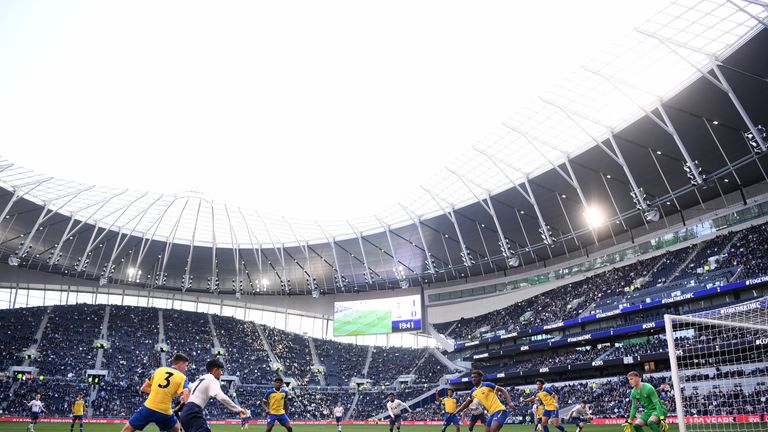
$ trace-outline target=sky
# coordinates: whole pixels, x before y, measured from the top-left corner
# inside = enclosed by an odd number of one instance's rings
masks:
[[[669,2],[657,0],[639,2],[614,0],[529,2],[513,1],[286,1],[175,2],[7,1],[0,3],[0,156],[45,174],[84,183],[167,193],[199,191],[219,201],[288,217],[340,220],[376,214],[428,181],[449,175],[444,168],[461,160],[483,135],[569,73],[611,41],[627,33]]]

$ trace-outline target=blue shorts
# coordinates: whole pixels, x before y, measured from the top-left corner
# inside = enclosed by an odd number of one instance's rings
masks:
[[[31,412],[31,416],[30,417],[32,421],[37,421],[39,419],[40,415],[40,413],[38,412]]]
[[[505,410],[500,410],[495,412],[489,416],[486,422],[486,427],[491,427],[493,422],[498,422],[503,426],[508,416],[508,412]]]
[[[273,425],[277,421],[280,425],[285,427],[286,425],[290,423],[290,420],[286,414],[270,414],[267,419],[267,424],[269,425]]]
[[[573,417],[572,419],[572,423],[576,424],[581,423],[589,423],[589,419],[585,417]]]
[[[72,415],[72,422],[76,422],[77,421],[82,422],[83,420],[83,415]]]
[[[390,418],[389,423],[391,425],[397,424],[401,424],[402,420],[402,416],[400,415],[395,415],[394,418]]]
[[[249,422],[250,421],[250,417],[242,417],[240,422],[244,424]]]
[[[456,414],[452,413],[445,413],[444,424],[446,426],[451,424],[456,425],[460,425],[460,420],[458,416]]]
[[[545,409],[542,414],[542,417],[553,418],[559,418],[559,411],[558,409],[552,410],[547,410]]]
[[[484,412],[481,414],[475,415],[471,415],[470,420],[470,425],[472,425],[478,422],[480,422],[484,425],[487,421],[487,417]]]
[[[335,417],[336,424],[337,423],[341,423],[342,421],[342,417]]]
[[[150,409],[143,405],[130,417],[128,423],[133,429],[142,430],[150,423],[154,423],[160,431],[169,431],[176,425],[177,420],[174,414],[166,414]]]

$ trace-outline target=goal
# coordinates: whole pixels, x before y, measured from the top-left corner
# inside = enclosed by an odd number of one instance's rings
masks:
[[[670,422],[678,422],[680,432],[768,431],[768,343],[768,296],[760,299],[715,310],[685,316],[665,315],[665,326],[668,345],[674,396],[670,402]]]

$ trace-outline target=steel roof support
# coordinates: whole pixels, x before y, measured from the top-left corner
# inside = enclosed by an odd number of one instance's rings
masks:
[[[131,230],[127,235],[122,243],[118,245],[110,258],[109,262],[110,266],[113,263],[116,256],[122,249],[127,243],[130,238],[134,233],[146,214],[148,213],[149,209],[161,199],[163,195],[159,195],[150,205],[144,208],[142,212],[138,215],[139,217]],[[136,218],[136,215],[135,217],[125,223],[127,223]],[[122,226],[121,231],[122,233]]]
[[[40,225],[54,215],[69,203],[82,193],[93,188],[93,186],[61,195],[45,202],[43,211],[33,227],[31,231],[19,248],[16,255],[22,257],[24,256],[30,246],[31,241],[37,232]],[[46,213],[50,206],[53,202],[71,195],[73,195],[66,202],[46,215]],[[12,197],[12,200],[6,208],[9,209],[11,204],[15,201]],[[18,196],[14,191],[14,197]],[[6,215],[2,215],[3,219]]]
[[[465,185],[482,206],[492,217],[499,239],[499,244],[502,252],[505,257],[507,268],[509,268],[509,259],[512,257],[513,253],[509,248],[508,240],[504,234],[493,206],[490,191],[485,190],[486,194],[485,201],[476,195],[472,189],[465,183],[463,178],[454,173]],[[509,182],[515,186],[522,195],[528,199],[526,195],[519,186],[517,182],[513,181],[507,174],[498,164],[495,158],[491,155],[480,149],[473,147],[474,150],[488,158]]]
[[[5,207],[0,215],[0,222],[2,222],[6,217],[10,209],[15,202],[20,198],[19,194],[19,190],[14,188],[12,197]]]
[[[676,197],[671,188],[662,169],[661,169],[656,156],[653,151],[649,148],[648,150],[661,177],[671,197],[674,202],[676,207],[680,213],[683,226],[687,225],[686,224],[684,213],[677,200]],[[659,207],[662,207],[659,202]]]
[[[565,114],[567,118],[586,134],[589,138],[618,164],[622,167],[629,181],[635,197],[641,197],[642,193],[624,158],[615,140],[612,130],[605,125],[593,119],[567,109],[560,105],[543,98],[541,100],[557,108]],[[612,152],[600,141],[586,130],[580,123],[573,118],[573,114],[603,127],[607,130],[609,140],[615,153]],[[647,210],[647,204],[645,200],[639,199],[639,204],[643,210]]]
[[[329,241],[331,248],[332,254],[334,261],[334,265],[331,269],[335,272],[336,282],[334,285],[334,293],[337,293],[338,288],[341,288],[342,292],[346,291],[344,283],[344,276],[342,275],[336,249],[336,241],[334,236]]]
[[[179,226],[185,210],[189,202],[189,199],[187,199],[184,204],[177,220],[172,229],[170,237],[166,242],[165,248],[162,257],[162,263],[160,267],[159,275],[156,275],[156,280],[153,288],[157,286],[158,284],[163,285],[165,277],[165,270],[167,263],[168,257],[173,246],[175,238],[175,236],[178,231]]]
[[[749,16],[756,21],[762,25],[763,27],[768,28],[768,21],[755,15],[751,12],[747,10],[732,0],[726,0],[731,4],[745,14]],[[744,0],[751,3],[763,6],[764,8],[768,8],[764,2],[756,2],[753,0]]]
[[[762,150],[764,151],[768,150],[768,143],[763,139],[762,135],[758,130],[746,111],[728,82],[722,73],[718,64],[714,64],[713,68],[720,81],[727,89],[727,93],[736,108],[759,144]]]
[[[520,214],[517,208],[513,208],[515,214],[520,226],[524,239],[526,243],[526,248],[530,253],[536,263],[538,263],[538,258],[534,252],[532,248],[524,226],[521,219]]]
[[[263,283],[263,276],[262,257],[261,244],[259,243],[258,251],[254,242],[254,237],[246,219],[240,207],[237,208],[245,225],[247,230],[251,247],[252,250],[259,269],[259,273],[257,283],[256,281],[256,286],[260,288]],[[258,238],[256,238],[256,242],[259,242]]]
[[[730,160],[725,153],[719,141],[711,128],[708,121],[702,117],[702,120],[717,146],[721,154],[726,162],[734,177],[739,188],[739,190],[742,200],[743,205],[747,206],[747,201],[744,192],[743,186],[738,175],[735,170]]]
[[[266,231],[275,252],[276,253],[281,264],[281,270],[283,271],[283,275],[280,274],[270,260],[268,260],[268,264],[270,265],[276,276],[281,285],[281,289],[287,293],[289,286],[290,281],[287,277],[285,262],[284,252],[282,248],[282,243],[279,253],[277,247],[272,236],[272,234],[263,218],[258,214],[259,217]]]
[[[697,184],[703,183],[704,179],[698,171],[696,163],[691,158],[682,140],[670,120],[663,106],[661,98],[656,106],[660,113],[663,119],[660,119],[644,107],[638,103],[625,91],[620,87],[618,83],[642,92],[656,96],[655,94],[619,79],[610,76],[604,73],[588,67],[583,67],[583,69],[604,79],[616,89],[620,93],[644,112],[647,116],[656,123],[672,137],[681,153],[686,161],[686,165],[690,168],[690,172],[692,173]]]
[[[122,210],[122,213],[115,219],[110,224],[100,236],[94,241],[93,235],[86,248],[83,252],[81,263],[77,268],[78,272],[83,270],[83,264],[85,261],[85,256],[89,253],[96,243],[100,242],[110,231],[115,224],[117,220],[119,220],[132,205],[147,195],[149,193],[144,193],[144,194],[127,204],[123,206],[118,208],[103,217],[108,217],[117,212],[118,211]],[[93,225],[95,225],[94,234],[98,228],[98,221]]]
[[[393,271],[397,279],[402,282],[406,279],[404,273],[400,269],[402,266],[397,258],[393,243],[391,237],[390,226],[381,221],[378,217],[376,217],[385,232],[386,237],[389,245],[392,252],[391,255],[393,262]]]
[[[241,266],[245,263],[240,259],[239,242],[236,233],[233,227],[230,214],[226,203],[224,206],[230,233],[230,239],[232,246],[232,250],[235,268],[235,279],[233,285],[233,290],[237,299],[240,299],[242,294]]]
[[[469,269],[473,263],[471,257],[470,251],[466,246],[463,239],[454,211],[455,210],[453,206],[446,210],[433,193],[428,190],[423,188],[430,196],[445,214],[453,224],[462,250],[461,254],[464,265]]]
[[[198,206],[196,212],[195,221],[193,227],[192,237],[190,243],[190,247],[186,262],[185,269],[185,273],[183,277],[182,284],[182,292],[185,292],[191,285],[190,280],[191,260],[192,260],[197,227],[199,219],[199,216],[202,204],[202,200],[198,200]]]
[[[522,190],[517,182],[513,181],[511,177],[498,165],[496,160],[490,155],[477,149],[474,149],[489,158],[494,165],[520,193],[534,208],[535,210],[544,242],[548,245],[552,245],[554,241],[551,235],[549,226],[545,222],[529,183],[528,175],[523,175],[523,181],[526,187],[527,192]],[[536,147],[525,134],[516,130],[514,130],[523,136],[532,146]],[[505,163],[505,165],[517,171],[518,170]],[[570,173],[573,174],[569,164],[567,164]],[[490,212],[490,211],[487,207],[486,210]],[[483,203],[484,209],[486,207]]]
[[[760,145],[761,149],[764,151],[768,150],[768,145],[757,130],[754,124],[720,69],[720,61],[715,54],[684,43],[679,42],[673,39],[640,29],[636,29],[640,33],[658,41],[676,55],[693,67],[704,77],[728,95],[741,117]],[[713,78],[710,74],[703,70],[677,51],[671,46],[676,46],[706,56],[712,64],[712,68],[718,79]],[[766,26],[765,22],[754,16],[750,13],[741,8],[730,0],[727,0],[738,8],[745,12]]]
[[[617,206],[616,202],[608,185],[604,174],[601,171],[600,176],[608,193],[612,203],[621,223],[625,229],[628,229],[625,223],[620,211]],[[613,237],[614,242],[616,245],[616,239],[611,228],[611,233]]]
[[[334,274],[335,279],[334,288],[334,293],[338,293],[338,289],[341,288],[342,292],[346,292],[345,285],[345,278],[341,272],[341,269],[336,249],[336,241],[335,237],[330,237],[325,229],[317,222],[316,223],[322,232],[330,246],[331,246],[331,250],[334,261],[334,263],[331,267]],[[329,262],[323,257],[318,254],[327,264]]]
[[[304,255],[307,263],[302,267],[294,257],[294,261],[305,274],[308,278],[308,284],[307,288],[309,288],[314,298],[315,297],[319,297],[319,290],[315,288],[317,284],[312,272],[310,262],[309,246],[307,241],[302,242],[299,238],[289,221],[284,216],[283,219],[286,223],[291,231],[300,249]]]
[[[368,263],[367,257],[364,250],[364,246],[362,240],[362,235],[353,225],[349,224],[355,234],[356,235],[363,259],[363,261],[365,268],[364,274],[365,280],[367,284],[372,284],[374,283],[371,269]]]
[[[174,198],[166,207],[160,215],[149,227],[150,229],[154,226],[152,233],[148,239],[142,234],[142,241],[139,247],[139,251],[136,263],[137,272],[141,264],[145,255],[149,248],[165,215],[175,202]]]
[[[574,230],[569,217],[564,207],[561,197],[559,193],[555,192],[556,199],[557,199],[560,207],[563,213],[570,231],[570,234],[572,237],[576,246],[583,250],[582,246],[574,233]],[[595,230],[591,230],[596,245],[598,242],[596,236]],[[564,243],[564,248],[567,250]]]
[[[428,249],[428,246],[423,234],[420,217],[414,214],[401,204],[400,205],[412,221],[416,227],[425,252],[425,262],[427,265],[429,273],[431,274],[434,282],[434,275],[436,274],[436,270],[433,262],[432,257]]]
[[[504,122],[504,126],[522,136],[562,177],[575,189],[579,196],[585,210],[589,208],[583,191],[572,169],[568,155],[558,150],[565,158],[564,163],[569,173],[567,174],[561,170],[559,166],[553,163],[544,153],[540,148],[533,143],[534,140],[552,149],[556,149],[553,146],[537,138],[531,136],[518,128],[511,126]]]
[[[30,233],[21,244],[15,255],[21,258],[25,256],[28,247],[32,247],[30,245],[31,238],[32,239],[41,223],[46,219],[47,219],[46,214],[50,206],[50,202],[46,202],[40,215],[35,223],[31,229]],[[48,216],[54,214],[53,210]]]

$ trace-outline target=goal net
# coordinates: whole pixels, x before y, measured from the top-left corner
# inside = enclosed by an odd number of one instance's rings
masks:
[[[670,358],[673,387],[669,417],[671,422],[677,421],[681,432],[768,431],[768,343],[768,296],[758,300],[710,311],[685,316],[665,315],[665,325]]]

